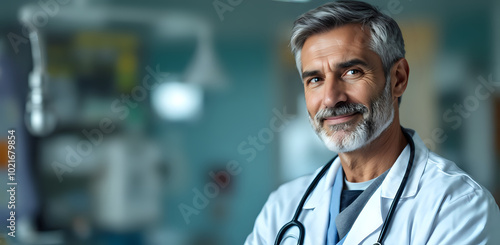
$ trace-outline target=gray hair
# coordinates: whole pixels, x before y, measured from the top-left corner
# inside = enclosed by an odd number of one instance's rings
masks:
[[[385,75],[387,77],[393,64],[398,60],[405,57],[404,42],[400,28],[394,19],[382,13],[373,6],[367,3],[359,1],[346,1],[342,0],[340,1],[328,3],[307,12],[298,18],[294,23],[290,45],[295,58],[298,71],[301,73],[301,51],[306,39],[312,35],[322,33],[347,24],[355,23],[370,27],[371,38],[370,49],[377,53],[381,59]]]

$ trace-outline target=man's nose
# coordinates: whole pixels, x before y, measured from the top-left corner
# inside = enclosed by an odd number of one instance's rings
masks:
[[[330,77],[326,77],[323,87],[323,105],[327,108],[331,108],[335,107],[336,104],[340,102],[346,102],[347,98],[347,94],[345,92],[346,89],[345,84],[340,78],[336,78],[335,76],[328,76]]]

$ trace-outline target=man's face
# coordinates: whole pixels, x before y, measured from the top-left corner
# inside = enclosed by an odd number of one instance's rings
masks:
[[[338,152],[349,152],[361,148],[379,136],[392,122],[394,115],[394,104],[391,94],[391,82],[385,78],[381,58],[369,48],[370,40],[369,28],[362,29],[361,25],[355,24],[348,24],[326,32],[310,36],[304,44],[301,52],[302,76],[304,84],[305,98],[310,119],[315,130],[330,150]]]

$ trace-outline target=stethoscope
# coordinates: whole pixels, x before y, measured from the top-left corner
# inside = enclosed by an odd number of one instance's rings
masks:
[[[279,231],[274,244],[279,245],[282,241],[284,236],[287,231],[296,226],[299,230],[298,245],[302,245],[304,241],[305,231],[304,225],[298,220],[298,218],[303,208],[305,202],[308,197],[316,187],[321,178],[323,177],[334,161],[338,156],[335,156],[331,161],[326,164],[316,176],[311,183],[304,194],[299,204],[291,221],[284,225]],[[406,170],[403,178],[393,201],[391,205],[388,213],[383,223],[381,231],[377,241],[374,245],[381,245],[386,235],[392,220],[394,213],[407,182],[409,174],[413,164],[415,152],[415,148],[413,140],[411,136],[402,128],[404,134],[410,146],[410,156]]]

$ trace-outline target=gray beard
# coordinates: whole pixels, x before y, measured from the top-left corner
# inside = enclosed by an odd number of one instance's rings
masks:
[[[388,78],[384,90],[381,95],[372,102],[369,111],[365,106],[357,104],[347,106],[339,108],[328,108],[320,110],[315,116],[314,120],[309,117],[311,123],[316,133],[325,144],[328,149],[337,153],[350,152],[362,148],[380,136],[381,133],[387,129],[394,119],[394,110],[391,98],[390,80]],[[356,111],[363,114],[363,118],[361,122],[347,122],[327,127],[331,133],[330,136],[323,126],[323,117],[341,115],[352,111]]]

